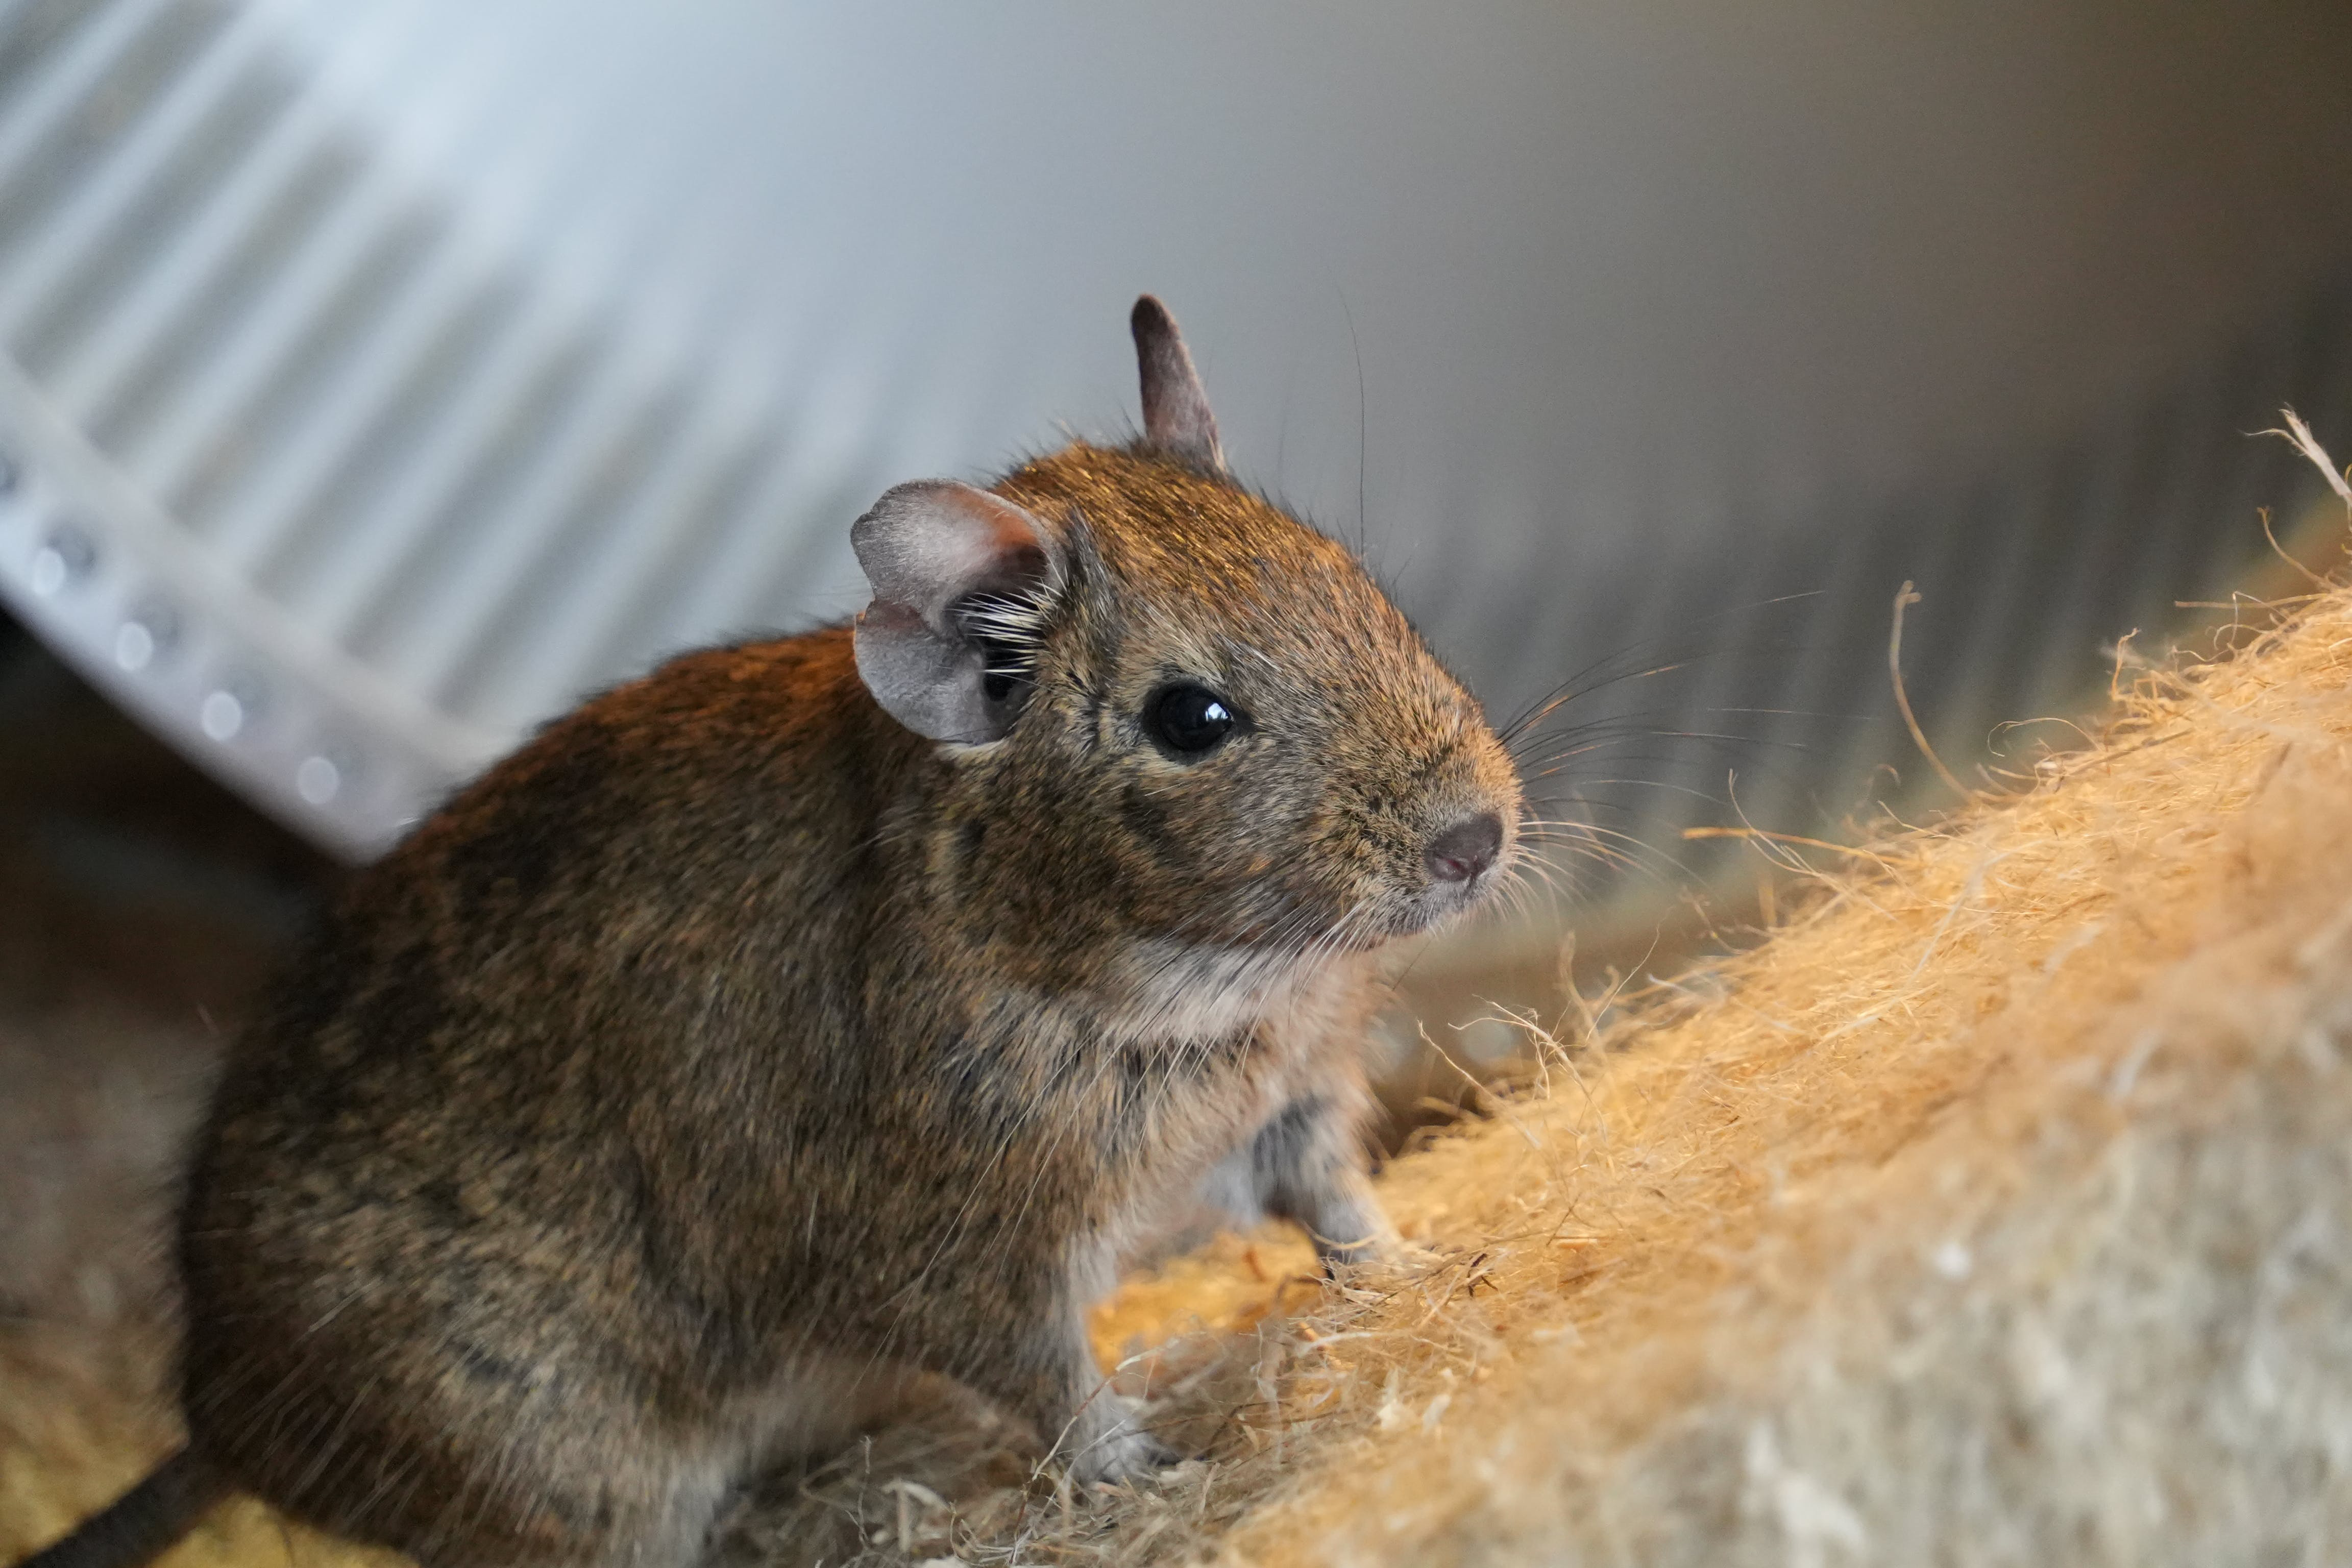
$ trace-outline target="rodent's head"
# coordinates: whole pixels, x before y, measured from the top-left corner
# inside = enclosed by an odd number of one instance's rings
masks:
[[[898,486],[856,523],[852,537],[876,595],[855,632],[860,676],[885,710],[940,746],[946,782],[926,849],[931,879],[1017,963],[1025,950],[1036,973],[1153,968],[1175,983],[1266,984],[1277,967],[1421,931],[1476,905],[1507,872],[1518,847],[1522,796],[1516,772],[1481,710],[1347,550],[1230,481],[1192,364],[1164,309],[1147,296],[1132,321],[1143,369],[1144,437],[1122,450],[1079,444],[1014,469],[988,492],[944,480]]]

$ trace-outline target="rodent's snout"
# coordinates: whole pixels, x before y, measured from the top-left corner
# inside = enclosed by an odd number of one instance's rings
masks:
[[[1469,883],[1494,866],[1501,849],[1504,827],[1497,813],[1487,811],[1471,815],[1439,832],[1430,841],[1423,857],[1430,876],[1440,883]]]
[[[1438,734],[1428,751],[1386,759],[1389,766],[1372,778],[1373,798],[1393,800],[1401,806],[1381,826],[1384,898],[1392,912],[1390,931],[1396,936],[1426,930],[1476,910],[1506,884],[1520,847],[1523,796],[1509,756],[1465,702],[1450,715],[1452,732]],[[1402,774],[1415,781],[1400,799],[1380,789],[1381,783]]]

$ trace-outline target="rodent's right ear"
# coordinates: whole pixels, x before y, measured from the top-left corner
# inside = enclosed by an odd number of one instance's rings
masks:
[[[1058,575],[1056,541],[1029,512],[998,496],[953,481],[929,479],[890,489],[852,528],[852,543],[875,597],[855,624],[854,647],[859,676],[880,706],[908,729],[931,740],[973,744],[999,739],[1009,728],[1029,687],[1020,643],[1022,611],[1038,606]]]
[[[1145,441],[1165,453],[1213,475],[1223,475],[1224,464],[1216,423],[1196,369],[1173,317],[1155,296],[1141,295],[1131,310],[1130,326],[1138,354]]]

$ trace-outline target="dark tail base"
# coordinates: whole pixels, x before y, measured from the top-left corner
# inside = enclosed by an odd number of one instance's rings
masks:
[[[184,1447],[122,1497],[60,1541],[25,1561],[20,1568],[132,1568],[149,1562],[182,1538],[231,1489]]]

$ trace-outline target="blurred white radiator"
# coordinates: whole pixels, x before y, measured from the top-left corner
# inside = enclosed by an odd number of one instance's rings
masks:
[[[391,174],[288,57],[270,13],[215,0],[36,0],[6,16],[0,48],[0,413],[7,494],[0,502],[0,575],[15,605],[131,708],[263,803],[347,854],[378,847],[436,794],[510,746],[520,725],[629,666],[675,626],[716,627],[775,613],[812,535],[749,524],[789,507],[772,410],[732,407],[631,339],[626,322],[573,308],[468,238],[431,193]]]

